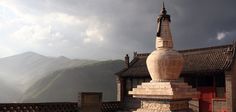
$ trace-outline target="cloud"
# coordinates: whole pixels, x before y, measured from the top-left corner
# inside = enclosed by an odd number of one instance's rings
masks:
[[[45,16],[44,20],[47,21],[49,22],[47,23],[52,23],[50,22],[55,21],[68,25],[79,25],[83,23],[85,21],[83,20],[82,20],[78,17],[70,15],[64,13],[60,13],[56,12],[58,13],[50,13],[50,14]]]
[[[109,24],[103,25],[100,24],[95,22],[95,23],[92,24],[88,26],[88,27],[84,33],[85,34],[81,34],[86,38],[84,38],[84,42],[86,43],[93,42],[91,41],[96,42],[100,42],[104,41],[105,35],[109,30]]]
[[[27,51],[32,51],[51,56],[63,55],[72,58],[108,59],[121,58],[127,53],[132,53],[133,51],[144,52],[151,52],[155,47],[156,20],[161,8],[162,0],[156,0],[143,1],[131,0],[128,1],[124,0],[115,1],[107,0],[92,1],[84,0],[52,0],[48,1],[12,0],[0,1],[0,28],[1,40],[0,44],[5,48],[14,49],[17,53]],[[235,40],[236,22],[236,15],[234,12],[236,8],[233,4],[235,4],[236,0],[227,0],[223,1],[219,0],[211,0],[205,1],[201,0],[195,1],[184,0],[178,1],[165,0],[166,8],[172,19],[171,28],[175,44],[175,49],[184,49],[202,47],[224,44],[231,43],[232,40]],[[226,33],[230,31],[230,35]],[[206,4],[212,4],[210,6]]]
[[[2,6],[7,7],[7,12],[11,12],[14,16],[15,14],[14,20],[15,21],[8,25],[9,29],[15,29],[11,31],[8,31],[5,38],[11,45],[14,44],[14,46],[19,51],[23,52],[31,50],[30,51],[38,52],[45,55],[63,55],[67,54],[66,52],[70,51],[69,49],[74,50],[78,50],[79,47],[81,51],[84,44],[90,43],[98,45],[101,41],[102,42],[106,39],[105,35],[108,30],[109,24],[105,22],[94,16],[90,16],[84,17],[80,15],[73,15],[69,13],[62,12],[56,11],[52,11],[41,13],[39,14],[40,10],[36,11],[36,13],[32,13],[25,10],[25,6],[21,6],[20,4],[15,4],[11,2],[3,2],[3,4],[0,3],[0,7]],[[12,18],[8,18],[1,22],[5,24]],[[76,57],[73,53],[67,53],[72,55]],[[7,45],[4,47],[13,47]],[[71,51],[72,52],[78,52],[76,51]],[[30,7],[26,7],[28,9]]]
[[[13,55],[16,53],[14,50],[4,46],[0,45],[0,49],[1,53],[0,51],[0,57],[5,57]]]
[[[229,32],[219,32],[221,33],[217,33],[217,37],[216,38],[217,40],[221,40],[225,38],[228,33]]]
[[[100,41],[103,41],[104,39],[103,32],[101,31],[97,28],[89,28],[91,29],[87,29],[86,32],[86,38],[90,38],[88,39],[91,40],[91,38],[97,38],[99,42]]]
[[[24,26],[23,26],[18,30],[15,32],[11,34],[11,37],[15,39],[15,40],[19,42],[23,42],[29,44],[36,44],[38,42],[46,40],[52,37],[52,36],[54,37],[58,37],[57,35],[59,34],[53,34],[51,28],[51,26],[46,26],[32,25],[30,26],[26,25]]]

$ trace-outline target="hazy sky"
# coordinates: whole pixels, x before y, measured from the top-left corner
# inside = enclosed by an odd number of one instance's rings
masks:
[[[30,51],[36,52],[48,56],[60,56],[62,55],[71,58],[102,59],[114,59],[123,58],[126,53],[132,54],[134,51],[143,52],[149,52],[153,50],[154,46],[156,30],[156,18],[159,14],[163,0],[0,0],[0,57],[2,57]],[[172,19],[171,28],[175,46],[176,49],[180,49],[195,48],[218,45],[230,43],[234,40],[236,40],[236,0],[165,0],[166,8]]]

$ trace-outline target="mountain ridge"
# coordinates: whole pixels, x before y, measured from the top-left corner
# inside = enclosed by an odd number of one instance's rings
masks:
[[[48,83],[50,83],[53,85],[64,85],[60,83],[68,83],[63,80],[67,80],[69,83],[71,80],[75,81],[70,84],[78,84],[76,81],[81,79],[77,76],[82,76],[89,73],[93,74],[93,78],[98,76],[94,73],[101,73],[98,71],[102,70],[106,76],[113,80],[115,76],[113,74],[123,66],[123,61],[119,60],[99,61],[95,60],[79,59],[70,59],[64,56],[54,57],[43,56],[43,55],[32,52],[27,52],[3,58],[0,58],[0,78],[6,82],[7,88],[9,88],[9,91],[13,91],[17,94],[11,96],[20,96],[14,100],[5,100],[7,102],[19,102],[18,98],[22,100],[22,102],[33,101],[37,102],[40,97],[45,97],[40,93],[47,93],[48,96],[49,91],[53,93],[54,92],[49,89],[52,88],[52,90],[54,86],[47,85],[47,81],[43,84],[39,86],[36,86],[40,80],[41,81],[45,79],[49,79]],[[66,77],[65,78],[66,74],[71,74],[67,76],[73,76],[76,80],[72,79],[67,79],[71,77]],[[7,94],[0,91],[1,97]],[[116,65],[115,69],[109,70],[113,65]],[[30,95],[34,91],[37,92],[34,96]],[[77,89],[75,85],[71,85],[75,89],[74,94]],[[31,100],[33,96],[36,97],[37,93],[39,97],[35,98]],[[55,81],[53,82],[52,78],[56,78],[57,75],[58,79],[54,79]],[[111,81],[107,81],[111,84],[115,84]],[[4,103],[4,98],[0,102]],[[68,95],[73,95],[70,93],[68,93]],[[60,76],[57,74],[63,74]],[[83,80],[89,80],[88,78]],[[107,80],[105,80],[100,83],[102,83]],[[81,85],[84,83],[78,83]],[[33,87],[35,89],[29,89]],[[59,100],[63,102],[63,99]],[[72,99],[66,99],[67,101]],[[94,71],[95,72],[91,72],[91,70]],[[50,101],[55,101],[54,99]],[[73,92],[71,89],[70,92]],[[87,69],[84,71],[82,70]],[[4,86],[1,87],[4,88]],[[101,66],[96,66],[99,65]]]
[[[122,69],[123,61],[119,60],[115,60],[111,61],[103,61],[99,63],[96,63],[89,65],[79,67],[63,69],[63,70],[56,71],[52,74],[48,75],[48,77],[44,77],[44,79],[40,80],[28,90],[25,97],[27,97],[20,100],[23,102],[38,102],[36,101],[44,102],[50,99],[51,102],[56,101],[54,102],[69,101],[67,102],[73,101],[77,101],[77,96],[78,92],[103,92],[103,100],[108,101],[112,101],[116,100],[116,81],[114,73],[118,71],[119,71],[121,67]],[[57,94],[54,94],[52,98],[49,91],[53,91]],[[63,89],[59,88],[63,86],[64,86]],[[63,96],[68,96],[64,99]],[[67,90],[66,92],[63,90]]]

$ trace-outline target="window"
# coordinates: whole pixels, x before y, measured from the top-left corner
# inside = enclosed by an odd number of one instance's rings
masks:
[[[215,78],[215,83],[216,91],[215,89],[216,93],[215,94],[217,98],[225,98],[225,76],[222,74],[218,74],[220,75],[216,75]]]
[[[128,92],[132,90],[132,79],[128,78],[126,80],[126,93],[125,91],[126,95],[128,95]]]
[[[216,98],[225,98],[225,88],[223,87],[216,87],[216,93],[215,91]]]
[[[215,86],[218,87],[225,87],[225,77],[222,73],[222,75],[220,74],[216,76],[215,77]]]

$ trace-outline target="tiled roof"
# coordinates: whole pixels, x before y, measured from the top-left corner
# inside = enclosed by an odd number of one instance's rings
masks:
[[[235,58],[235,44],[236,46],[235,42],[234,44],[225,45],[221,46],[217,46],[204,48],[195,49],[183,50],[178,51],[183,55],[185,61],[184,63],[184,67],[182,73],[182,74],[189,73],[204,72],[208,72],[225,71],[230,69],[232,63]],[[123,70],[117,73],[116,74],[123,77],[144,77],[149,76],[149,75],[146,64],[146,59],[149,54],[150,53],[145,53],[143,54],[137,54],[131,62],[129,68]]]

